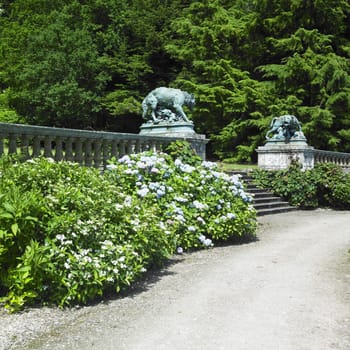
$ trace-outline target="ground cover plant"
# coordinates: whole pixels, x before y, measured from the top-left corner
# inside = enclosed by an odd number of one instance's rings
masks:
[[[316,164],[314,169],[303,171],[298,163],[293,163],[288,169],[277,171],[268,171],[260,169],[254,170],[252,174],[257,185],[263,188],[267,188],[276,194],[286,199],[293,205],[304,208],[328,207],[338,209],[350,209],[350,173],[345,173],[341,167],[330,163],[320,164]]]
[[[105,172],[67,162],[57,162],[43,158],[21,162],[7,158],[0,159],[0,291],[1,303],[13,311],[34,303],[68,306],[78,303],[86,303],[111,292],[118,292],[127,287],[148,269],[157,266],[176,252],[181,253],[186,250],[210,247],[216,242],[245,237],[253,237],[256,229],[256,213],[251,204],[251,198],[245,191],[238,177],[219,172],[214,163],[202,162],[192,165],[179,158],[173,159],[167,154],[144,153],[124,157],[111,163]]]

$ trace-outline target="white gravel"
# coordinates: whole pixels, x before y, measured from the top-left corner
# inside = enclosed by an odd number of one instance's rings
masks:
[[[59,350],[63,349],[142,350],[180,349],[184,350],[227,349],[244,350],[326,350],[331,349],[350,350],[350,262],[348,250],[350,246],[350,213],[345,211],[316,210],[312,211],[300,211],[274,215],[259,218],[259,241],[239,246],[226,246],[174,257],[164,269],[151,273],[126,296],[88,307],[61,310],[54,308],[29,309],[14,315],[0,309],[0,350]]]

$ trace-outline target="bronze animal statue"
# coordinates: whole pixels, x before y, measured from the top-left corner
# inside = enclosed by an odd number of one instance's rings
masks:
[[[297,118],[293,115],[281,115],[283,116],[273,118],[270,125],[270,129],[266,135],[266,139],[284,140],[288,141],[294,137],[306,138],[303,134],[301,129],[301,125]]]
[[[181,106],[185,105],[192,109],[195,104],[195,99],[193,95],[179,89],[163,87],[159,87],[150,92],[145,98],[142,103],[143,114],[142,115],[143,119],[147,120],[151,120],[151,122],[158,123],[161,121],[174,122],[179,121],[192,122],[187,117]]]

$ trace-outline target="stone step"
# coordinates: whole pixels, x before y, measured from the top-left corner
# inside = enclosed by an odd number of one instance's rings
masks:
[[[264,201],[266,202],[255,203],[253,204],[256,210],[264,209],[279,208],[288,207],[290,206],[288,202],[280,201],[272,201],[274,202],[268,201]]]
[[[262,209],[257,210],[257,216],[261,216],[280,213],[286,212],[298,210],[297,209],[296,207],[289,206],[285,206],[287,207],[270,208]]]
[[[254,199],[267,198],[276,198],[281,199],[281,198],[274,195],[270,192],[257,192],[245,191],[251,194],[254,198]]]
[[[275,196],[271,196],[271,193],[270,196],[266,196],[260,197],[254,196],[254,203],[258,205],[260,203],[267,203],[265,202],[272,203],[287,203],[288,205],[288,202],[280,200],[282,199],[280,198]]]
[[[240,171],[229,172],[232,175],[239,175],[244,185],[246,192],[250,193],[253,197],[253,206],[257,211],[257,215],[260,216],[273,214],[297,210],[297,208],[292,206],[286,201],[277,196],[270,192],[264,189],[259,188],[254,184],[254,180],[248,173]]]
[[[250,188],[245,187],[246,191],[255,195],[260,195],[267,194],[271,195],[271,192],[268,192],[267,190],[254,187],[248,187]]]

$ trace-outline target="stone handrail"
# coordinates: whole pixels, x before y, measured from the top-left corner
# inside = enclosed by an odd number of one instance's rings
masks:
[[[179,137],[147,136],[135,134],[70,129],[3,123],[0,122],[0,157],[4,154],[18,154],[23,160],[41,156],[49,157],[58,161],[61,160],[73,161],[86,166],[92,166],[98,168],[104,167],[108,164],[108,160],[114,157],[118,158],[126,154],[137,153],[150,150],[157,151],[162,151],[171,142],[179,139]],[[180,138],[189,142],[192,146],[203,159],[205,158],[205,144],[209,141],[204,139],[194,138]]]
[[[313,150],[314,156],[314,163],[332,163],[337,165],[345,169],[350,168],[350,153],[336,152],[321,150],[315,149]]]

